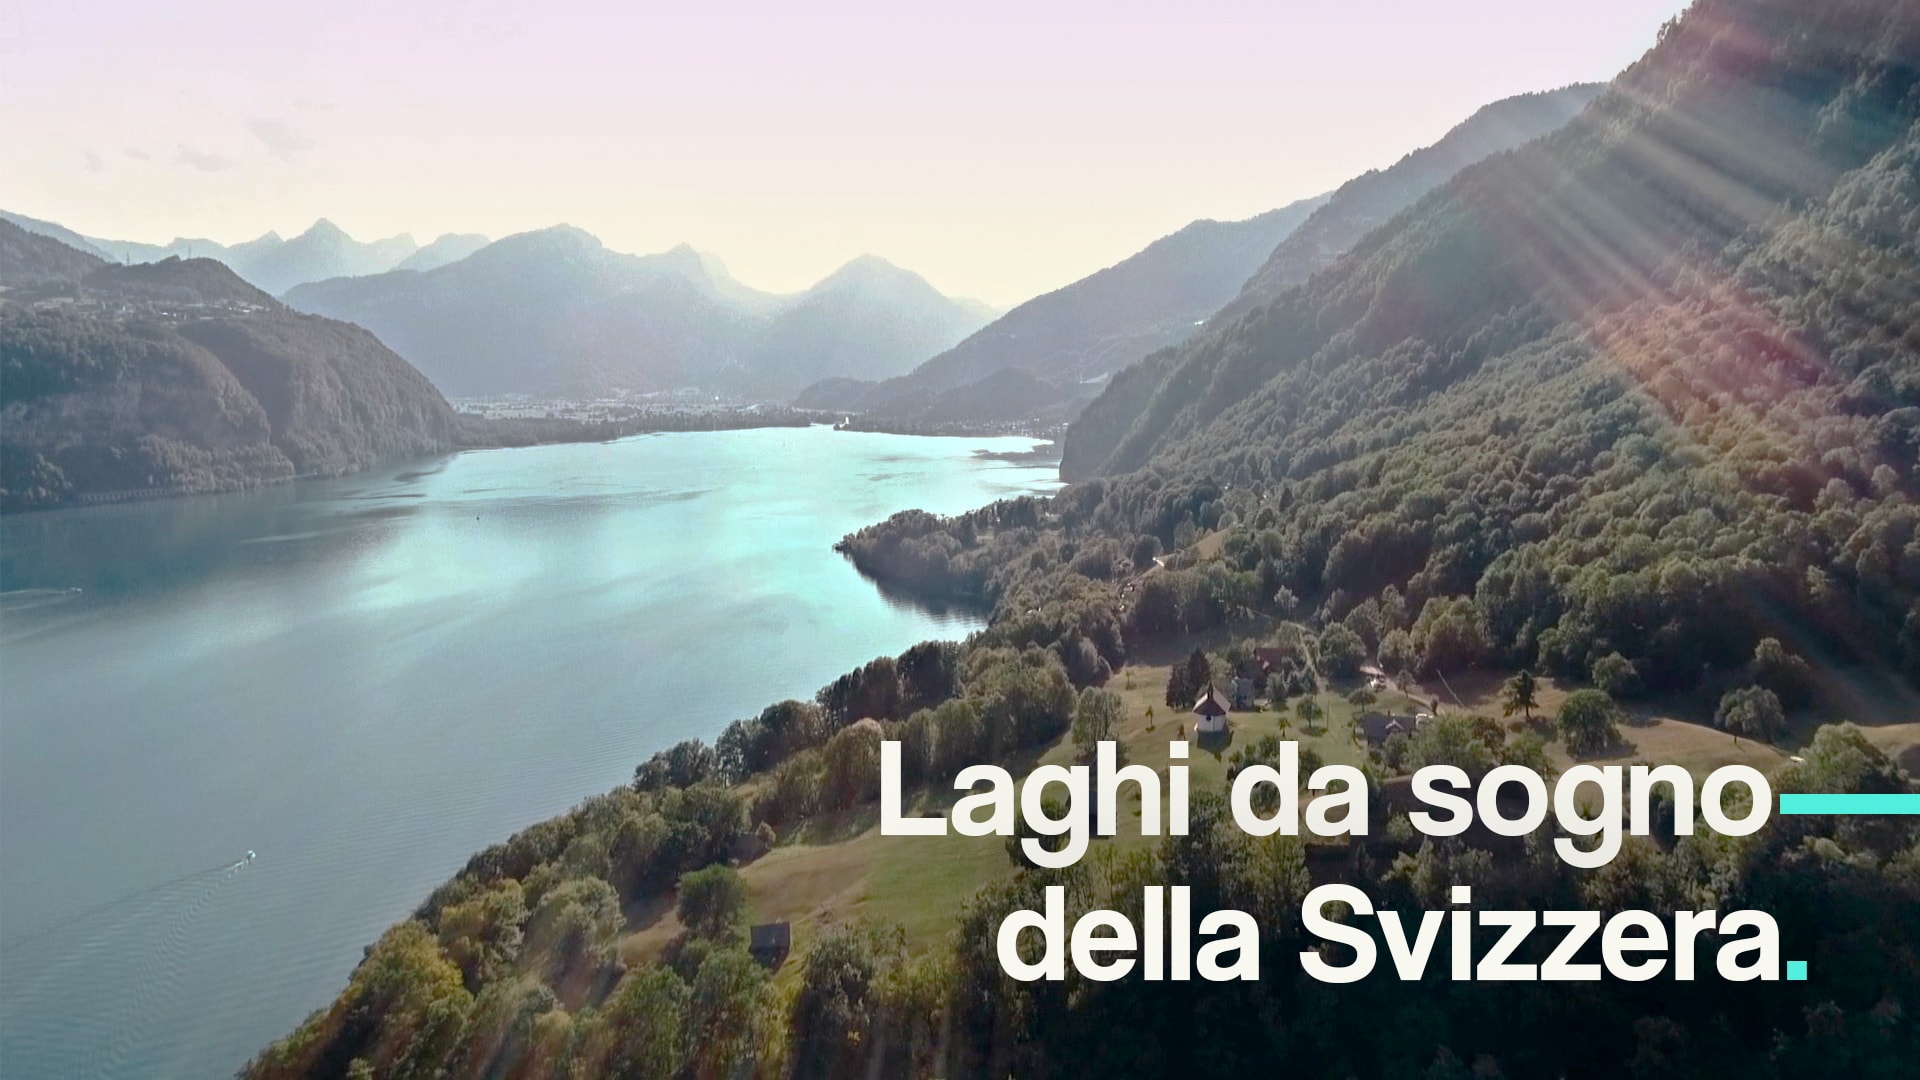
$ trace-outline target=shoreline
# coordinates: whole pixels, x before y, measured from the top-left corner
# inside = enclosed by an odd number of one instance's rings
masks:
[[[932,438],[1031,438],[1040,444],[1021,451],[980,450],[975,455],[983,460],[1026,466],[1059,465],[1063,445],[1060,432],[1052,435],[1026,430],[901,430],[848,426],[819,411],[755,405],[708,412],[678,412],[628,420],[584,421],[553,417],[489,417],[457,411],[453,444],[439,451],[382,458],[348,471],[251,478],[208,486],[182,485],[76,493],[63,502],[0,510],[0,516],[8,517],[97,506],[199,496],[239,494],[310,480],[347,477],[406,462],[430,460],[471,451],[524,449],[545,446],[613,442],[640,435],[731,431],[830,426],[836,431]],[[730,422],[702,422],[717,419]]]

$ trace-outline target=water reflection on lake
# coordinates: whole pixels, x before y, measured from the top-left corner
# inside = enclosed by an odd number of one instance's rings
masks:
[[[612,443],[469,453],[345,479],[239,494],[0,518],[0,1074],[26,1077],[201,1077],[225,1075],[338,991],[362,949],[482,846],[623,781],[648,753],[816,687],[872,656],[974,628],[971,614],[928,612],[884,596],[829,548],[843,534],[909,506],[949,513],[1053,486],[1054,469],[981,457],[1033,445],[1024,439],[929,439],[809,429],[656,435]]]

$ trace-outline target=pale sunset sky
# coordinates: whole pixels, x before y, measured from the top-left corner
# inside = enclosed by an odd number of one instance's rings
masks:
[[[502,235],[567,221],[621,251],[652,252],[685,242],[720,256],[743,282],[779,292],[802,288],[857,254],[873,253],[921,273],[945,292],[1008,305],[1104,267],[1195,218],[1243,218],[1322,191],[1434,140],[1481,105],[1507,95],[1609,77],[1642,54],[1685,0],[1429,0],[1107,3],[600,3],[475,0],[312,2],[12,0],[0,36],[0,208],[56,221],[89,235],[160,243],[182,235],[237,242],[273,229],[289,237],[325,216],[361,240],[410,231],[422,244],[444,231]]]

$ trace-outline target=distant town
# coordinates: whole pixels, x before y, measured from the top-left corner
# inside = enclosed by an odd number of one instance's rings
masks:
[[[774,402],[743,400],[694,387],[644,393],[628,392],[605,396],[551,399],[520,395],[452,399],[451,403],[462,415],[488,421],[567,422],[584,425],[601,425],[636,431],[765,426],[810,423],[832,424],[840,430],[935,436],[992,436],[1013,435],[1056,440],[1064,434],[1063,424],[1042,425],[1029,421],[913,422],[835,410],[810,409]]]

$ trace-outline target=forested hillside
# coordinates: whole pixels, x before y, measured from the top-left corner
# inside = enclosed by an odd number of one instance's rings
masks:
[[[1064,421],[1071,418],[1097,393],[1104,378],[1162,347],[1171,346],[1302,280],[1337,258],[1371,230],[1469,165],[1558,129],[1602,90],[1601,84],[1579,84],[1548,92],[1518,95],[1484,106],[1432,145],[1416,150],[1386,169],[1368,171],[1328,195],[1297,202],[1244,222],[1196,222],[1107,269],[1022,305],[906,375],[878,384],[821,383],[796,400],[804,406],[863,411],[871,423],[893,426],[1012,420]],[[1000,398],[1008,367],[1036,381],[1031,397]]]
[[[0,218],[0,287],[9,289],[39,285],[49,282],[76,280],[104,264],[98,256],[76,249],[50,237],[24,230]]]
[[[1438,142],[1410,153],[1390,167],[1368,172],[1345,183],[1304,223],[1279,244],[1215,321],[1229,319],[1255,304],[1304,281],[1350,249],[1361,238],[1470,165],[1560,129],[1606,88],[1604,84],[1584,83],[1544,92],[1518,95],[1488,104],[1451,130]]]
[[[1916,15],[1909,5],[1702,4],[1562,133],[1467,171],[1310,282],[1123,374],[1068,432],[1063,469],[1070,477],[1111,476],[1091,517],[1105,528],[1158,535],[1217,526],[1229,506],[1258,521],[1263,600],[1282,585],[1335,620],[1393,586],[1416,612],[1467,602],[1486,640],[1456,663],[1495,657],[1582,674],[1601,656],[1622,652],[1658,687],[1686,688],[1706,665],[1734,663],[1766,628],[1793,634],[1809,653],[1920,669],[1914,458],[1920,439],[1920,237],[1916,228]]]
[[[97,246],[86,237],[55,223],[0,209],[0,220],[15,226],[29,235],[51,239],[67,247],[102,261],[106,261],[117,258],[117,254]]]
[[[211,259],[179,260],[125,267],[98,261],[0,221],[0,280],[22,283],[0,294],[0,510],[33,509],[87,499],[232,490],[301,475],[333,475],[356,471],[383,459],[450,449],[456,436],[453,411],[427,380],[360,327],[291,312]]]

